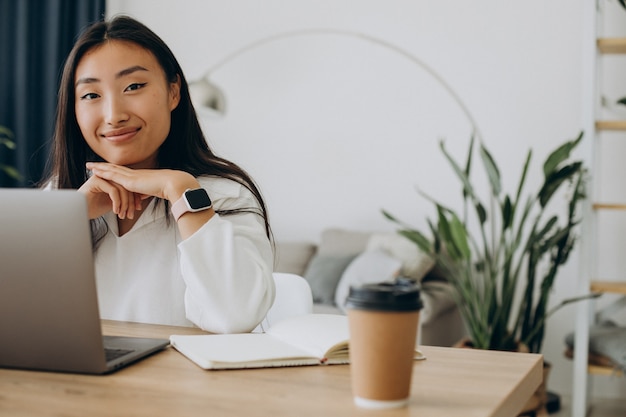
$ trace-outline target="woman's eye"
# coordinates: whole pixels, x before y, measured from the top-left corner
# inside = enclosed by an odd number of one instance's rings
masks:
[[[81,100],[91,100],[95,99],[99,97],[99,95],[95,93],[88,93],[81,96],[80,97]]]
[[[146,83],[133,83],[128,86],[126,90],[129,91],[134,91],[140,89],[146,85]]]

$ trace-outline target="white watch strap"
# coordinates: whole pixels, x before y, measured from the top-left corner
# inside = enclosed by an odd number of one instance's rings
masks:
[[[186,201],[185,193],[183,193],[183,194],[176,202],[172,204],[171,209],[171,211],[176,222],[183,214],[184,214],[190,210],[187,204],[187,199]]]

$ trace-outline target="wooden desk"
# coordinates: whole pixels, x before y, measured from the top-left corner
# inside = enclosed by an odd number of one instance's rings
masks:
[[[515,416],[542,381],[542,355],[423,346],[422,351],[427,355],[427,360],[415,363],[410,406],[403,409],[376,411],[360,410],[353,405],[349,365],[317,366],[247,370],[207,371],[201,369],[172,348],[166,350],[110,375],[94,376],[0,369],[0,415],[13,417],[28,416],[152,416],[182,417],[203,416],[316,416],[387,416],[454,417]],[[103,321],[104,334],[163,337],[173,334],[193,334],[202,332],[193,329]]]

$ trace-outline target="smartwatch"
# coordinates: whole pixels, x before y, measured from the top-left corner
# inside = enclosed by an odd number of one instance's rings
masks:
[[[172,204],[171,211],[176,221],[184,214],[188,212],[197,212],[210,209],[213,206],[206,190],[202,188],[197,189],[187,189],[183,194],[180,199]]]

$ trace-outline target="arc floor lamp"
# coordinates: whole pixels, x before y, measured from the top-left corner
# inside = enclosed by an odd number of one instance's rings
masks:
[[[210,78],[213,73],[228,63],[247,52],[273,42],[283,39],[307,36],[330,35],[354,38],[366,42],[375,44],[402,56],[430,75],[454,100],[459,106],[471,125],[474,137],[482,142],[482,135],[474,118],[465,104],[451,86],[432,68],[419,58],[405,50],[387,41],[363,33],[337,29],[314,29],[297,30],[280,33],[260,39],[232,52],[216,63],[206,71],[202,77],[189,83],[190,94],[196,106],[201,106],[211,109],[219,114],[225,114],[227,102],[225,94]]]

